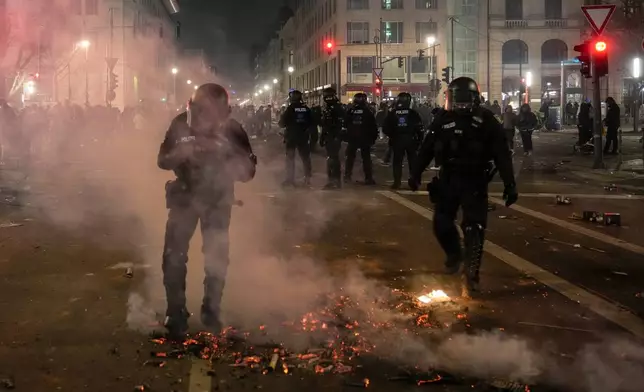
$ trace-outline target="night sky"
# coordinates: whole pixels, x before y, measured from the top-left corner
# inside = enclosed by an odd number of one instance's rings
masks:
[[[181,43],[184,48],[201,48],[205,50],[213,63],[217,66],[218,70],[234,82],[248,81],[250,76],[249,61],[250,48],[255,43],[263,44],[277,20],[278,9],[282,1],[274,0],[180,0],[181,11],[179,19],[182,24],[182,32]]]

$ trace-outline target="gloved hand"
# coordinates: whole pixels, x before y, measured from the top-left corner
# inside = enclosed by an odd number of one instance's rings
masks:
[[[414,190],[414,192],[418,190],[421,184],[420,185],[420,181],[414,178],[409,178],[408,181],[408,185],[413,192]]]
[[[518,192],[515,184],[511,184],[505,186],[503,194],[503,198],[505,202],[506,207],[508,207],[517,202],[518,198]]]

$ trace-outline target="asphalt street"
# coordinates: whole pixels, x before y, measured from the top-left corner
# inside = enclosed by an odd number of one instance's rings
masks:
[[[573,134],[542,134],[536,140],[533,158],[515,157],[521,199],[513,209],[501,206],[499,180],[491,184],[491,207],[482,275],[483,296],[474,300],[460,299],[460,281],[443,273],[444,256],[432,234],[432,208],[425,192],[389,191],[391,169],[376,163],[376,187],[348,183],[341,191],[324,191],[324,156],[315,153],[313,187],[281,190],[283,155],[279,142],[254,140],[260,162],[257,180],[238,187],[239,207],[234,208],[231,230],[231,262],[224,301],[224,322],[235,326],[246,339],[212,357],[201,352],[198,358],[159,358],[159,353],[184,348],[150,340],[149,332],[159,329],[164,302],[159,277],[164,219],[163,182],[169,177],[155,168],[154,151],[132,148],[136,141],[114,142],[96,149],[89,146],[60,172],[48,164],[25,168],[4,166],[0,174],[0,388],[15,382],[16,391],[177,391],[188,392],[265,390],[286,391],[348,390],[366,387],[380,391],[403,391],[421,388],[446,391],[520,390],[500,386],[501,380],[524,382],[534,391],[639,391],[644,383],[644,287],[641,282],[644,241],[639,235],[644,216],[638,172],[591,171],[584,166],[591,158],[572,155]],[[200,238],[197,234],[190,253],[188,291],[190,310],[197,311],[202,289]],[[609,227],[569,218],[586,210],[621,213],[622,227]],[[264,366],[276,348],[282,372]],[[626,155],[635,158],[641,151],[637,140],[630,140]],[[418,301],[417,296],[441,290],[428,305]],[[571,205],[555,205],[555,195],[570,196]],[[340,313],[327,311],[326,302],[343,305]],[[192,332],[201,331],[197,314],[191,320]],[[359,158],[353,176],[360,179]],[[315,354],[333,348],[333,355]],[[614,182],[617,190],[603,189]],[[379,145],[373,155],[383,153]]]

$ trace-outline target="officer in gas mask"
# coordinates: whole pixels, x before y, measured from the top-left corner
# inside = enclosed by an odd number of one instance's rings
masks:
[[[284,142],[286,146],[286,178],[282,186],[295,186],[295,152],[297,151],[302,161],[304,170],[305,179],[304,180],[306,186],[310,185],[310,181],[312,174],[312,169],[309,142],[313,126],[313,122],[311,110],[304,103],[302,99],[302,92],[295,90],[289,93],[289,105],[282,114],[278,123],[280,127],[285,128],[284,138]]]
[[[324,108],[322,109],[320,145],[325,148],[327,156],[327,169],[328,181],[324,189],[339,189],[341,186],[341,169],[340,154],[341,144],[343,137],[343,121],[345,117],[345,112],[333,88],[325,88],[323,92]]]
[[[421,117],[415,110],[411,108],[412,99],[409,93],[404,92],[399,94],[393,109],[388,113],[383,126],[383,133],[390,138],[393,151],[393,173],[394,181],[391,187],[393,189],[399,189],[401,185],[403,160],[406,154],[408,162],[410,175],[415,170],[417,157],[417,150],[422,138],[422,133],[423,125]]]
[[[418,190],[423,172],[434,158],[436,167],[440,167],[439,173],[428,186],[431,201],[435,204],[433,223],[436,237],[447,256],[446,265],[447,272],[453,274],[458,272],[463,261],[465,265],[463,272],[463,296],[468,297],[477,292],[479,287],[479,276],[488,208],[488,185],[492,175],[489,162],[493,161],[505,185],[504,199],[508,207],[518,200],[510,151],[502,127],[491,111],[480,107],[481,100],[478,86],[472,78],[458,77],[448,85],[446,108],[432,123],[419,152],[419,162],[409,180],[411,190]],[[463,210],[462,230],[464,234],[465,255],[462,251],[459,234],[454,223],[459,207]]]
[[[359,93],[354,96],[353,104],[348,110],[345,122],[347,129],[347,138],[346,157],[344,181],[347,183],[351,181],[353,168],[357,150],[359,149],[361,154],[366,185],[375,185],[372,169],[371,148],[378,137],[379,133],[374,114],[368,106],[366,93]]]
[[[203,302],[201,308],[201,322],[216,332],[221,326],[219,318],[221,301],[229,260],[229,241],[228,232],[234,199],[234,185],[235,181],[248,182],[254,177],[257,160],[252,150],[247,133],[238,122],[229,118],[228,94],[222,86],[208,83],[200,86],[188,103],[187,110],[173,119],[158,153],[158,165],[161,169],[174,171],[176,179],[166,184],[166,203],[169,213],[166,228],[162,268],[167,300],[167,308],[165,325],[171,337],[179,339],[187,330],[188,311],[186,307],[186,279],[189,243],[199,222],[202,234],[205,271]]]

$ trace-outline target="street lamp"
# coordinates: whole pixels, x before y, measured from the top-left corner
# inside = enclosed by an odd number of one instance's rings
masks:
[[[434,70],[435,66],[434,64],[436,45],[435,46],[436,41],[436,37],[432,35],[428,36],[427,35],[426,41],[428,46],[431,47],[432,51],[430,59],[429,68],[430,66],[430,77],[432,80],[435,79]]]
[[[88,74],[89,70],[88,65],[88,50],[92,43],[88,40],[82,40],[77,43],[77,47],[79,47],[83,49],[85,49],[85,104],[88,105],[89,103],[89,78]]]
[[[287,69],[287,70],[289,74],[289,91],[291,90],[292,86],[292,75],[295,69],[291,64]]]
[[[426,39],[428,46],[432,46],[436,41],[436,37],[432,35],[433,36],[428,36]]]
[[[633,61],[633,67],[632,71],[633,77],[637,79],[641,77],[641,62],[640,58],[634,58]]]
[[[177,95],[176,76],[179,71],[177,67],[173,67],[171,70],[172,76],[173,74],[173,102],[176,106],[177,100]]]
[[[278,83],[278,79],[274,78],[276,79],[273,79],[273,84],[277,84]]]
[[[260,88],[258,91],[259,94],[262,94],[263,92],[262,88],[261,90]]]
[[[270,88],[271,87],[267,84],[264,85],[264,90],[269,90]]]
[[[192,84],[192,80],[187,80],[187,84],[190,85]]]

